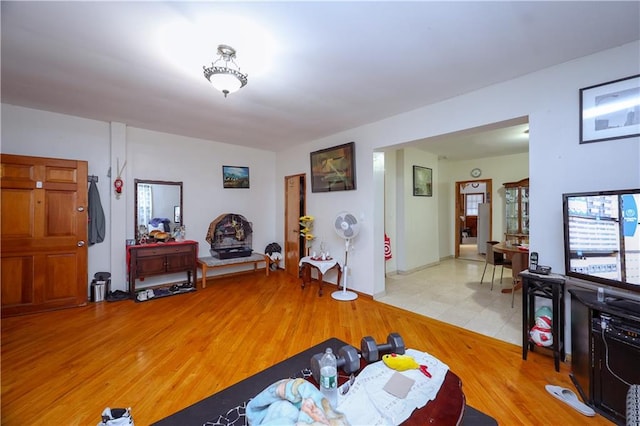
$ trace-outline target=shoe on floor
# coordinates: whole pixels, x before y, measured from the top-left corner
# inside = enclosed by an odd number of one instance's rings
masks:
[[[133,419],[131,415],[131,408],[112,408],[106,407],[102,414],[102,421],[96,426],[134,426]]]
[[[558,399],[566,403],[570,406],[575,409],[582,414],[586,416],[595,416],[595,411],[590,407],[580,401],[577,396],[574,392],[568,389],[558,386],[550,385],[546,385],[545,388],[549,393]]]
[[[130,299],[130,293],[119,290],[114,290],[116,291],[109,292],[105,299],[108,301],[115,301],[126,300]]]

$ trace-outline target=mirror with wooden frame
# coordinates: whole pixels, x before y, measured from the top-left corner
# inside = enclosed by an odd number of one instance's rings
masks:
[[[134,204],[134,222],[135,228],[134,233],[137,243],[168,241],[172,239],[177,227],[183,226],[183,182],[135,179]]]

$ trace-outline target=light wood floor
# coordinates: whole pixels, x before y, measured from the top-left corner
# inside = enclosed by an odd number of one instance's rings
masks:
[[[552,357],[532,352],[527,362],[521,359],[521,348],[375,301],[365,295],[352,302],[337,302],[330,297],[332,286],[325,286],[325,296],[317,297],[317,285],[302,290],[297,280],[278,270],[266,278],[262,272],[210,280],[206,289],[192,293],[141,303],[129,301],[94,303],[84,307],[2,320],[1,425],[96,425],[104,407],[131,407],[136,426],[148,425],[332,336],[358,346],[362,336],[370,335],[381,343],[389,332],[400,332],[408,347],[428,352],[445,362],[461,379],[468,404],[494,417],[503,425],[611,424],[599,415],[594,418],[585,417],[545,392],[544,384],[553,384],[573,388],[568,376],[569,368],[564,364],[558,374],[554,371]]]

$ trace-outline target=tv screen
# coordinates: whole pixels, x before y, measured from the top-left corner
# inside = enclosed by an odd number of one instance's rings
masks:
[[[640,227],[638,215],[640,204],[640,189],[563,194],[564,235],[565,255],[565,274],[569,276],[640,293]]]

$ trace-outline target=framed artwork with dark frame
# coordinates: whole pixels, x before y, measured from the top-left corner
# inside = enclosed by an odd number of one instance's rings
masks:
[[[580,89],[580,144],[640,136],[640,74],[633,76]]]
[[[432,170],[433,169],[414,165],[413,168],[413,196],[426,196],[430,197],[433,195],[432,182]]]
[[[345,144],[313,152],[310,155],[311,177],[311,184],[312,192],[330,192],[356,189],[355,152],[355,142],[350,142]]]
[[[249,167],[227,166],[223,166],[223,188],[250,188]]]

